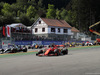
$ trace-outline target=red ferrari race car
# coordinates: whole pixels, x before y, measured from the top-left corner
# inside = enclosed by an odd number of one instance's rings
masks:
[[[47,48],[43,50],[40,50],[37,54],[36,52],[36,56],[53,56],[66,55],[68,54],[68,50],[65,46],[61,45],[52,45],[54,46],[49,46],[48,50]],[[64,48],[61,48],[62,47]]]

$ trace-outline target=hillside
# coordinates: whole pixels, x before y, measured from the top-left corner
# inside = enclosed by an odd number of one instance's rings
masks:
[[[32,25],[37,18],[40,17],[55,19],[62,19],[68,22],[70,25],[75,27],[81,31],[88,34],[88,33],[90,34],[89,30],[88,29],[89,26],[99,21],[100,19],[100,14],[99,16],[100,10],[100,0],[87,0],[89,1],[85,0],[9,0],[11,1],[7,0],[1,0],[0,3],[0,25],[2,26],[6,24],[16,23],[20,23],[20,22],[28,26]]]

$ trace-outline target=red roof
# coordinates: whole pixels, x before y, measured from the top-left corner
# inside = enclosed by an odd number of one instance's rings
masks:
[[[79,30],[74,27],[72,27],[71,31],[74,32],[79,32]]]
[[[52,26],[61,27],[66,27],[71,28],[71,27],[65,20],[61,20],[53,19],[41,18],[48,26]]]

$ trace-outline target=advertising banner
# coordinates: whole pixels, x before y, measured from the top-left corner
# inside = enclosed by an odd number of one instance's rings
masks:
[[[7,37],[10,37],[11,35],[11,30],[10,25],[7,25]]]
[[[8,41],[6,40],[2,40],[2,47],[3,49],[7,49],[8,47]]]
[[[15,45],[31,45],[32,43],[32,41],[15,41]]]
[[[64,43],[64,41],[42,41],[43,46],[44,45],[48,45],[53,44],[60,45]]]
[[[37,45],[35,44],[42,45],[48,45],[53,44],[60,45],[65,44],[69,42],[70,43],[74,42],[78,43],[79,42],[83,42],[81,41],[15,41],[15,45]]]
[[[32,44],[36,45],[36,44],[40,45],[44,45],[42,43],[42,41],[32,41]]]

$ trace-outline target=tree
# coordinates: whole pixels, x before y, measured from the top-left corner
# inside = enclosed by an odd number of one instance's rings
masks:
[[[39,0],[38,3],[38,7],[42,7],[41,8],[43,7],[42,1],[43,3],[43,0]]]
[[[58,9],[56,9],[56,17],[57,19],[61,19],[60,12],[62,12]]]
[[[46,9],[44,8],[38,8],[37,13],[40,17],[45,17],[46,15]]]
[[[71,0],[43,0],[43,6],[44,4],[45,8],[48,8],[48,4],[52,4],[55,5],[55,9],[58,9],[56,8],[60,9],[66,7],[66,6],[69,2]]]
[[[3,15],[7,15],[5,14],[10,13],[12,12],[11,7],[11,5],[7,3],[6,2],[3,6],[3,9],[1,11]]]
[[[70,23],[73,23],[72,14],[71,10],[69,10],[68,12],[67,10],[67,15],[65,17],[65,21],[66,21],[72,25],[74,25]]]
[[[0,0],[0,2],[8,3],[11,4],[16,2],[16,0],[9,0],[11,1],[7,0]]]
[[[3,26],[3,16],[0,15],[0,27]]]
[[[17,0],[16,5],[16,7],[19,9],[17,11],[21,10],[20,11],[20,12],[25,13],[26,13],[26,11],[28,7],[29,3],[28,4],[28,0]]]
[[[0,15],[1,13],[1,9],[3,8],[4,2],[0,2]]]
[[[16,0],[17,3],[22,4],[22,5],[27,3],[29,1],[27,0]]]
[[[12,14],[10,13],[5,13],[7,14],[3,16],[3,24],[10,24],[15,22],[15,20]]]
[[[14,11],[14,15],[16,18],[17,14],[17,11],[21,9],[19,8],[18,8],[17,4],[13,3],[15,4],[11,4],[11,9],[13,13]]]
[[[55,18],[56,14],[55,12],[54,5],[48,4],[48,7],[46,15],[47,18]]]
[[[84,0],[72,0],[72,21],[73,19],[72,24],[73,24],[77,27],[79,27],[77,28],[81,30],[80,31],[84,32],[84,33],[88,31],[89,23],[89,16],[90,18],[89,9],[90,11],[89,6],[89,2]]]
[[[43,0],[39,0],[37,4],[39,5],[36,7],[37,11],[37,15],[39,15],[41,17],[45,17],[46,10],[44,6],[43,5]]]
[[[63,7],[62,10],[62,11],[60,15],[61,15],[61,19],[65,19],[65,18],[67,14],[67,9],[66,11]]]
[[[28,2],[29,6],[32,5],[33,6],[37,6],[36,0],[29,0]]]
[[[33,8],[32,4],[30,7],[29,5],[29,9],[28,7],[26,15],[30,17],[30,18],[35,17],[36,13],[36,10],[34,6]]]
[[[20,15],[20,19],[19,17],[20,22],[28,26],[30,26],[30,18],[25,14]]]

